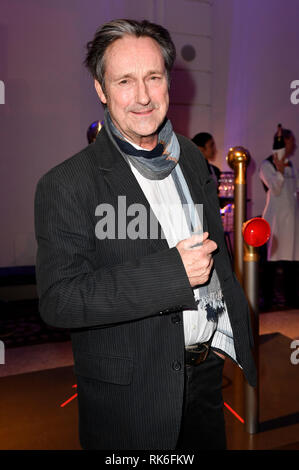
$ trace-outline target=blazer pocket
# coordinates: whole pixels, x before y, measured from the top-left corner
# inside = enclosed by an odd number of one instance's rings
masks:
[[[109,356],[98,356],[88,353],[84,353],[80,352],[75,359],[74,369],[75,375],[78,375],[100,381],[122,385],[128,385],[132,382],[133,366],[133,360],[129,358]]]

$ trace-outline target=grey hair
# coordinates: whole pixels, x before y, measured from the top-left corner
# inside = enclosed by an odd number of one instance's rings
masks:
[[[105,93],[105,51],[115,40],[120,39],[126,35],[131,35],[137,37],[149,37],[155,40],[160,47],[164,62],[167,75],[168,87],[170,84],[170,73],[174,63],[176,55],[176,49],[168,31],[163,27],[154,23],[144,20],[140,22],[135,20],[125,19],[118,19],[107,23],[97,30],[92,41],[89,41],[86,46],[87,52],[84,64],[90,72],[93,77],[99,82]]]

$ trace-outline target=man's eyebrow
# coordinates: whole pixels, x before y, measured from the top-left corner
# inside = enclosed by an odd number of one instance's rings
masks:
[[[116,81],[121,80],[127,78],[129,78],[133,77],[133,74],[129,73],[122,75],[116,77],[115,79]]]
[[[166,72],[163,70],[164,71],[158,70],[149,70],[151,71],[147,72],[146,76],[153,75],[162,75]]]
[[[134,73],[127,73],[123,75],[121,75],[116,77],[115,80],[116,81],[122,80],[128,78],[134,78]],[[151,70],[147,72],[145,76],[156,75],[163,75],[165,72],[165,70],[161,71],[162,70]]]

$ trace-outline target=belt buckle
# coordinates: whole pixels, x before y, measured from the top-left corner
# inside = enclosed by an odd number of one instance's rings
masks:
[[[200,364],[200,363],[205,361],[207,357],[209,350],[209,345],[208,345],[204,343],[201,345],[203,346],[205,350],[201,351],[200,351],[199,355],[200,354],[199,358],[195,361],[195,364]]]
[[[209,350],[209,345],[205,343],[203,343],[200,345],[204,348],[202,350],[190,349],[189,352],[191,352],[193,354],[198,355],[198,358],[192,360],[193,365],[198,365],[206,360]]]

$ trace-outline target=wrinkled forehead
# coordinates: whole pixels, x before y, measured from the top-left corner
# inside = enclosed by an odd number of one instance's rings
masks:
[[[115,40],[107,49],[104,56],[105,66],[105,74],[111,75],[120,75],[133,73],[136,69],[149,70],[154,70],[164,72],[165,68],[164,59],[159,44],[153,39],[149,37],[136,37],[131,35],[127,35],[122,38]]]

